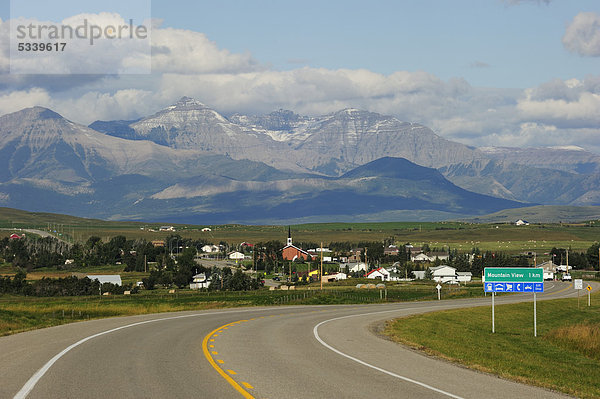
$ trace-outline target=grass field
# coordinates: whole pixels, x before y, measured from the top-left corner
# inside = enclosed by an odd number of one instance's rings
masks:
[[[462,222],[375,222],[371,223],[337,223],[303,224],[292,226],[294,242],[308,242],[328,244],[332,242],[350,242],[381,241],[392,238],[399,244],[410,243],[417,245],[427,244],[433,248],[452,248],[467,252],[476,247],[482,250],[500,251],[515,254],[526,251],[534,251],[541,255],[554,247],[569,248],[573,251],[584,251],[594,243],[600,241],[600,223],[593,222],[566,224],[535,224],[528,226],[519,226],[493,223],[481,224]],[[120,222],[78,218],[66,215],[27,212],[0,207],[0,228],[8,229],[0,232],[1,237],[19,229],[30,228],[49,230],[55,235],[72,242],[84,242],[91,236],[98,236],[106,241],[117,235],[123,235],[130,239],[163,240],[172,233],[158,231],[161,223]],[[202,226],[175,224],[176,233],[184,237],[216,244],[222,241],[235,245],[245,241],[253,243],[275,240],[285,242],[287,235],[287,226],[214,225]],[[210,233],[201,231],[203,227],[211,227]]]
[[[384,293],[377,290],[358,289],[344,285],[327,287],[322,292],[317,285],[300,287],[292,291],[270,291],[266,289],[249,292],[207,292],[183,290],[170,293],[166,290],[144,291],[134,295],[40,298],[5,295],[0,296],[0,335],[6,335],[33,329],[97,318],[189,310],[197,310],[244,306],[319,304],[357,304],[425,300],[432,300],[438,297],[433,284],[391,285],[387,291],[387,300]],[[462,298],[482,295],[481,284],[458,288],[454,287],[443,289],[443,298]]]
[[[496,334],[491,334],[491,309],[487,307],[439,312],[402,318],[389,323],[386,328],[386,334],[395,340],[433,355],[448,359],[478,370],[494,373],[503,377],[564,392],[581,398],[600,398],[600,313],[600,297],[596,294],[592,299],[592,307],[587,307],[586,301],[582,299],[579,310],[576,299],[542,301],[537,303],[538,337],[533,337],[533,307],[531,303],[496,306]]]

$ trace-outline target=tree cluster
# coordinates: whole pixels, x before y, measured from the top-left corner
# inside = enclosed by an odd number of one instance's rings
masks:
[[[109,283],[104,283],[101,288],[98,280],[92,280],[88,278],[67,277],[63,278],[43,278],[40,280],[30,282],[26,281],[26,272],[20,271],[13,277],[0,277],[0,293],[42,297],[61,296],[77,296],[98,295],[104,292],[109,292],[113,294],[123,294],[124,291],[132,289],[128,285],[120,286]]]

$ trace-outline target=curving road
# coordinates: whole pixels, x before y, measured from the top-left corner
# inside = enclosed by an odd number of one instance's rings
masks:
[[[306,306],[251,308],[150,315],[89,321],[29,332],[0,338],[0,398],[96,398],[100,397],[137,398],[238,398],[242,397],[271,398],[363,398],[367,397],[388,398],[551,398],[564,396],[545,390],[511,382],[421,355],[377,336],[371,331],[374,325],[390,318],[444,309],[490,305],[490,297],[481,299],[352,306]],[[539,300],[577,295],[569,283],[546,283],[546,293],[537,296]],[[531,300],[530,294],[498,297],[497,304]]]

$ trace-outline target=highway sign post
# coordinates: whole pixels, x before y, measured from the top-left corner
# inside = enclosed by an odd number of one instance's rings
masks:
[[[591,285],[588,284],[586,288],[586,289],[588,292],[588,307],[592,306],[591,305],[591,293],[592,289]]]
[[[438,300],[442,300],[441,299],[440,291],[442,287],[439,283],[438,285],[437,283],[436,290],[437,288]]]
[[[495,303],[494,298],[496,292],[530,292],[534,294],[534,336],[537,337],[537,318],[536,293],[544,291],[543,276],[543,268],[505,268],[493,267],[484,269],[484,292],[492,292],[492,333],[495,333]]]
[[[583,280],[581,279],[575,279],[574,282],[574,289],[577,290],[578,294],[578,308],[579,310],[580,298],[580,292],[583,288]]]

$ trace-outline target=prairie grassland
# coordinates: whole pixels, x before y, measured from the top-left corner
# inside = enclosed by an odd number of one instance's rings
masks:
[[[331,286],[322,291],[316,286],[302,286],[293,291],[270,291],[266,289],[244,292],[205,292],[184,290],[171,293],[167,290],[143,291],[136,295],[69,297],[27,297],[8,295],[0,296],[0,335],[6,335],[32,329],[97,318],[167,312],[246,306],[313,304],[354,304],[424,300],[432,300],[438,297],[434,286],[430,284],[417,284],[413,285],[393,285],[387,289],[387,300],[380,290],[358,289],[346,286]],[[468,287],[449,287],[442,290],[442,298],[460,298],[482,296],[481,284]]]
[[[548,333],[547,338],[552,340],[559,345],[569,350],[575,350],[587,356],[593,357],[600,360],[600,324],[591,324],[588,322],[585,323],[561,327],[553,330]]]
[[[600,316],[599,296],[592,296],[592,306],[577,308],[577,299],[543,301],[537,303],[538,337],[533,337],[533,307],[531,303],[496,306],[496,334],[491,334],[491,307],[447,311],[414,316],[393,321],[387,324],[386,334],[395,340],[435,356],[441,357],[476,369],[518,381],[561,391],[582,398],[600,398],[600,369],[598,365],[598,352]]]

